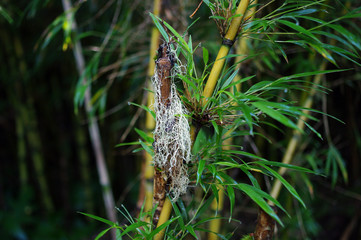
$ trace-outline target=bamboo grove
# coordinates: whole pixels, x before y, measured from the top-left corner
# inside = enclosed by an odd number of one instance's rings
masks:
[[[360,24],[361,9],[356,1],[346,0],[338,1],[324,0],[312,1],[202,0],[197,2],[164,0],[144,1],[43,1],[34,0],[15,3],[7,0],[0,4],[0,38],[5,46],[0,53],[3,64],[1,69],[3,124],[0,201],[3,210],[0,214],[4,226],[0,230],[0,239],[197,239],[356,239],[361,236],[357,226],[361,220],[359,187],[361,138],[358,124],[361,114],[359,106],[361,33]]]

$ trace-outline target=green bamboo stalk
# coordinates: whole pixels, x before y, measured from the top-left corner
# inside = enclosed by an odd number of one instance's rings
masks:
[[[38,125],[34,109],[32,105],[31,100],[27,100],[31,102],[25,107],[21,107],[20,111],[21,117],[24,121],[24,123],[27,127],[26,128],[27,133],[26,135],[29,146],[31,150],[30,152],[32,157],[34,169],[35,169],[36,175],[40,189],[45,209],[50,212],[54,211],[54,206],[50,195],[45,173],[44,164],[44,159],[42,153],[42,148],[40,136],[38,129]]]
[[[49,190],[46,178],[44,163],[44,158],[42,152],[42,147],[40,135],[38,127],[38,122],[36,116],[32,97],[27,94],[26,97],[26,103],[23,105],[19,104],[18,115],[21,120],[24,127],[25,135],[27,142],[29,146],[34,168],[36,173],[36,177],[38,182],[41,194],[44,207],[48,212],[52,212],[54,209],[54,207]],[[28,69],[26,61],[24,59],[24,53],[22,44],[19,38],[15,37],[14,40],[14,48],[15,54],[18,59],[17,61],[19,65],[13,69],[19,69],[19,77],[25,82],[27,70]],[[25,185],[27,180],[27,174],[25,162],[24,158],[21,163],[20,173],[22,176]],[[18,91],[16,95],[20,95]],[[25,146],[19,146],[22,148]],[[17,91],[18,89],[14,90]]]
[[[23,191],[26,189],[28,182],[28,175],[26,161],[26,150],[25,133],[25,129],[24,122],[19,113],[17,113],[15,118],[16,124],[17,145],[17,154],[19,166],[19,175],[20,179],[21,191]],[[17,103],[13,103],[14,107],[14,108],[19,110],[21,106]]]

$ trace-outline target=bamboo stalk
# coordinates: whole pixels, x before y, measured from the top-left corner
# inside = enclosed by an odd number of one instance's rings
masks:
[[[22,193],[26,188],[28,181],[28,176],[26,162],[26,152],[25,133],[25,129],[24,122],[21,117],[21,116],[18,112],[16,115],[16,125],[17,145],[17,152],[19,167],[19,173],[21,188]],[[20,104],[14,102],[14,107],[19,110],[21,108]]]
[[[223,210],[224,202],[224,188],[222,185],[218,184],[217,186],[218,192],[218,202],[215,198],[212,202],[211,207],[212,211],[216,212],[220,212]],[[218,218],[210,221],[209,226],[209,230],[212,232],[209,232],[208,237],[209,240],[216,240],[220,238],[214,233],[220,233],[221,225],[221,220],[222,219]]]
[[[78,126],[76,130],[76,139],[78,156],[80,163],[80,172],[81,178],[84,184],[84,194],[85,200],[84,205],[87,212],[94,212],[94,203],[92,200],[91,180],[89,156],[88,152],[86,150],[86,139],[85,137],[86,135],[82,126]]]
[[[218,193],[218,202],[215,198],[211,204],[211,208],[214,212],[218,211],[222,211],[223,207],[224,199],[224,189],[222,185],[217,185]],[[219,233],[221,228],[221,219],[214,219],[210,221],[209,225],[209,229],[210,231],[208,235],[208,239],[211,240],[215,240],[220,238],[214,233]],[[239,41],[239,46],[236,50],[236,53],[240,55],[236,59],[236,62],[239,62],[237,66],[240,70],[241,65],[241,61],[244,57],[245,56],[241,56],[242,54],[246,54],[246,43],[247,39],[243,38],[242,37]],[[228,138],[223,144],[224,144],[223,149],[230,149],[230,147],[229,147],[232,143],[232,138]],[[253,14],[256,8],[252,8],[251,11],[247,11],[246,14],[245,18],[247,18]],[[236,78],[233,80],[235,81],[239,80],[241,76],[237,75],[238,79]],[[240,84],[236,85],[238,92],[240,89]],[[232,132],[230,131],[226,132],[226,136],[230,134]],[[242,15],[242,17],[244,13],[243,11]],[[241,23],[240,21],[239,24]],[[218,55],[217,58],[218,60]]]
[[[239,41],[238,47],[236,49],[236,54],[238,55],[234,61],[238,63],[236,69],[241,69],[242,61],[243,60],[245,59],[247,54],[248,54],[249,50],[247,46],[248,40],[250,39],[245,38],[241,38]],[[246,14],[245,18],[251,20],[253,19],[256,9],[256,6],[253,6],[253,7],[249,9],[246,13]],[[241,77],[240,73],[236,75],[233,81],[235,82],[241,79]],[[239,83],[236,85],[237,91],[239,91],[241,90],[241,83]],[[254,0],[252,3],[253,5],[257,5],[258,0]]]
[[[98,124],[93,114],[93,109],[91,101],[91,89],[92,88],[88,87],[85,92],[84,98],[87,115],[89,122],[88,128],[90,135],[92,145],[95,155],[100,184],[102,189],[103,198],[107,216],[111,221],[116,222],[116,218],[115,205],[113,194],[109,177],[102,146],[100,133]],[[83,74],[85,70],[85,60],[83,55],[82,46],[79,40],[76,40],[74,43],[73,52],[79,76]],[[77,32],[77,27],[75,19],[72,20],[71,11],[71,4],[69,0],[62,0],[64,10],[67,14],[67,22],[72,23],[71,26],[72,31]],[[116,234],[115,230],[111,231],[112,239],[115,240],[116,238]],[[82,84],[87,85],[88,80],[84,77]]]
[[[43,156],[41,152],[42,147],[41,142],[40,135],[38,131],[38,125],[34,110],[32,105],[31,100],[27,100],[31,102],[27,104],[27,107],[21,107],[21,117],[24,121],[24,123],[27,127],[27,133],[26,135],[28,143],[31,149],[31,153],[33,161],[33,165],[36,173],[37,178],[45,208],[50,212],[54,210],[54,206],[50,195],[45,173],[44,166],[44,160]]]
[[[236,11],[235,15],[240,15],[240,16],[233,18],[222,43],[222,45],[219,51],[214,64],[211,70],[210,74],[203,92],[205,99],[203,102],[205,104],[212,95],[214,90],[225,62],[225,57],[227,56],[231,46],[230,42],[233,43],[235,39],[246,11],[249,4],[249,0],[242,0],[239,4]]]
[[[154,169],[152,165],[152,156],[148,152],[144,152],[144,162],[142,165],[142,177],[137,207],[139,208],[143,205],[143,201],[145,201],[144,207],[144,211],[147,212],[152,208],[153,200],[153,183]],[[159,43],[160,34],[157,28],[153,26],[151,34],[151,40],[149,56],[149,62],[147,74],[147,85],[148,89],[153,90],[153,88],[150,80],[154,73],[155,67],[154,54],[156,53]],[[146,112],[145,127],[146,132],[149,136],[153,136],[151,131],[155,128],[155,122],[153,116],[148,112]],[[161,9],[161,0],[154,0],[153,7],[153,15],[159,16]],[[147,106],[151,110],[154,103],[154,93],[148,90],[147,101]]]
[[[166,198],[164,203],[162,212],[161,212],[157,226],[158,227],[165,223],[169,218],[172,210],[172,205],[170,200],[168,199],[170,198]],[[154,240],[162,240],[165,232],[165,228],[159,232],[159,233],[155,235]]]
[[[26,97],[26,102],[23,106],[19,104],[20,108],[18,109],[19,113],[18,113],[23,125],[26,132],[25,136],[29,145],[34,168],[36,173],[36,177],[38,182],[42,198],[43,203],[45,208],[48,212],[52,212],[54,209],[53,201],[52,201],[47,181],[44,167],[45,161],[42,152],[42,145],[39,131],[37,118],[36,116],[32,98],[29,94]],[[18,67],[20,76],[24,81],[27,73],[27,64],[24,58],[24,52],[22,44],[19,38],[15,37],[14,41],[14,45],[15,55],[17,56],[19,65]],[[24,158],[20,170],[22,175],[23,181],[27,181],[27,176],[26,167]]]

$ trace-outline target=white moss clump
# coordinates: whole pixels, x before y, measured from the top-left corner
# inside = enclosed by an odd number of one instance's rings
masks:
[[[169,98],[166,105],[161,100],[161,82],[157,74],[157,67],[155,70],[155,74],[153,81],[155,92],[155,97],[154,108],[156,115],[156,125],[154,133],[155,138],[154,147],[154,166],[163,169],[165,173],[163,175],[165,179],[169,184],[169,190],[171,198],[175,201],[181,194],[185,193],[189,182],[186,163],[190,162],[191,156],[190,151],[191,147],[190,128],[186,117],[187,111],[183,106],[177,94],[176,87],[174,83],[174,76],[180,71],[180,67],[172,69],[170,78],[171,84]]]

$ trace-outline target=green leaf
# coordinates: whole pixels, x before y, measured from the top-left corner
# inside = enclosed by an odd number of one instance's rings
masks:
[[[240,183],[235,185],[235,187],[236,187],[242,191],[247,195],[260,207],[270,216],[274,219],[282,226],[283,226],[283,224],[279,217],[277,215],[269,204],[267,204],[267,203],[259,193],[261,190],[257,189],[259,191],[255,191],[256,187],[255,189],[253,186],[246,184]]]
[[[252,136],[253,134],[253,121],[251,113],[252,115],[252,109],[246,104],[240,104],[239,107],[240,107],[243,114],[245,118],[246,122],[250,129],[249,131]]]
[[[187,43],[179,33],[166,22],[162,20],[158,17],[152,14],[150,15],[156,18],[157,18],[158,22],[160,20],[177,38],[178,39],[174,39],[181,45],[181,47],[189,53],[193,53],[192,52]],[[165,40],[167,40],[167,42],[169,42],[169,38]]]
[[[109,220],[99,217],[94,215],[81,212],[77,212],[79,213],[94,219],[102,222],[113,227],[117,225],[116,224]]]
[[[209,58],[209,54],[208,50],[204,47],[202,47],[203,53],[203,57],[204,65],[206,66],[208,62]]]
[[[329,61],[335,65],[337,66],[336,62],[329,52],[325,49],[318,45],[312,44],[310,43],[309,45],[325,58],[325,59]]]
[[[311,170],[306,168],[293,165],[280,162],[273,161],[269,161],[268,160],[264,161],[255,161],[248,164],[257,164],[273,166],[282,167],[298,171],[308,173],[316,174],[315,172]]]
[[[197,239],[198,239],[198,238],[194,230],[192,225],[187,225],[186,228],[191,235]]]
[[[150,113],[153,117],[155,120],[156,118],[156,116],[154,111],[150,110],[147,106],[143,105],[141,105],[134,103],[130,102],[127,104],[132,105],[133,105],[143,109]]]
[[[147,144],[140,140],[139,141],[139,142],[145,151],[149,153],[152,157],[154,156],[154,152],[152,148],[150,148]]]
[[[234,71],[224,83],[221,88],[221,90],[228,88],[230,84],[238,73],[238,69]]]
[[[161,24],[158,19],[160,19],[154,15],[155,14],[149,13],[151,17],[157,28],[163,37],[166,41],[167,42],[169,42],[169,37],[167,33]]]
[[[185,228],[185,226],[183,218],[181,217],[182,215],[176,203],[175,202],[171,202],[173,209],[177,217],[178,216],[179,216],[178,221],[179,224],[182,230],[186,229]]]
[[[140,145],[139,141],[136,142],[122,143],[115,145],[115,147],[127,146],[134,145]]]
[[[267,160],[263,158],[251,153],[243,151],[238,150],[234,150],[232,149],[230,150],[224,150],[225,153],[229,153],[236,154],[248,157],[254,159],[265,160],[265,161]]]
[[[130,232],[132,232],[137,229],[143,227],[147,225],[149,225],[149,223],[140,221],[138,222],[136,222],[125,228],[124,231],[122,231],[120,236],[123,236],[129,233]]]
[[[112,230],[112,227],[111,227],[109,228],[108,228],[99,233],[94,240],[97,240],[107,233],[111,228]]]
[[[235,195],[234,190],[232,186],[227,186],[227,191],[230,202],[230,214],[229,221],[231,220],[233,212],[235,201]]]
[[[312,34],[309,30],[307,30],[304,28],[300,26],[295,24],[295,23],[284,20],[278,20],[278,22],[287,26],[293,29],[298,32],[303,34],[311,38],[317,42],[320,42],[318,38]]]
[[[294,129],[297,129],[301,131],[302,133],[302,129],[299,129],[295,123],[285,116],[278,111],[273,109],[273,108],[266,104],[268,103],[264,101],[265,102],[253,102],[252,104],[257,108],[269,116],[283,124]]]
[[[151,138],[148,134],[141,130],[137,128],[135,128],[135,130],[139,135],[140,136],[147,142],[152,143],[154,142],[154,140],[152,136]]]
[[[205,164],[205,160],[204,159],[200,159],[199,161],[197,173],[197,179],[196,184],[198,184],[202,176]]]
[[[297,192],[291,185],[291,184],[286,181],[279,173],[275,171],[271,168],[266,166],[267,165],[263,165],[264,168],[268,171],[276,178],[281,181],[281,182],[292,195],[305,207],[306,207],[305,203],[303,201],[300,196],[299,196]]]
[[[178,217],[175,217],[167,221],[158,227],[149,234],[146,238],[148,240],[152,240],[155,235],[157,234],[172,223],[173,222],[179,218],[181,216],[176,216]]]
[[[197,88],[197,87],[193,81],[192,81],[186,76],[178,74],[177,76],[189,86],[194,90],[198,89]]]
[[[6,10],[1,6],[0,7],[0,15],[2,15],[11,25],[13,22],[13,20]]]

